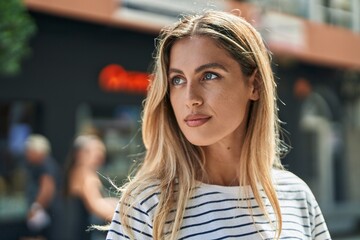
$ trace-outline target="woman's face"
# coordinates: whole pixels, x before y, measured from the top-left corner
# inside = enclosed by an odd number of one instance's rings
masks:
[[[245,130],[249,100],[258,100],[258,94],[253,85],[253,77],[246,78],[242,73],[240,65],[223,49],[218,46],[214,40],[208,37],[198,36],[180,39],[174,43],[170,52],[170,58],[168,79],[170,88],[170,99],[179,127],[187,139],[193,144],[199,146],[207,146],[224,141],[242,141]]]
[[[97,140],[89,140],[85,145],[80,152],[79,159],[81,163],[92,168],[96,169],[102,166],[104,162],[105,158],[105,149],[104,144]]]

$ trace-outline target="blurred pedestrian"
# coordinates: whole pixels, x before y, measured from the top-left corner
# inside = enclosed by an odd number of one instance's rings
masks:
[[[103,186],[99,178],[99,174],[97,172],[101,167],[104,164],[106,153],[105,145],[100,138],[94,135],[80,135],[75,140],[68,156],[65,174],[65,190],[66,202],[65,206],[67,210],[66,225],[67,239],[81,239],[83,240],[90,239],[90,232],[86,230],[91,226],[91,215],[93,214],[99,218],[106,221],[110,221],[118,200],[110,197],[104,197],[103,190]]]
[[[50,143],[46,137],[38,134],[32,134],[26,139],[25,146],[25,168],[27,177],[26,186],[26,196],[29,207],[27,215],[27,226],[28,230],[25,236],[28,237],[39,237],[47,239],[53,239],[52,234],[54,226],[52,226],[56,210],[56,206],[57,194],[60,183],[60,178],[58,166],[56,162],[51,155],[51,148]]]

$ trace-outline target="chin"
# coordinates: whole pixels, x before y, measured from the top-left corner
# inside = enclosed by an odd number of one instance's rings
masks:
[[[211,145],[212,144],[214,143],[208,138],[206,137],[196,137],[192,136],[190,137],[189,135],[189,137],[185,135],[186,139],[192,144],[196,146],[202,147]]]

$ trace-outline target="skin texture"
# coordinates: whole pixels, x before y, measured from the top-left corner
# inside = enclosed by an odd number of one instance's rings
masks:
[[[218,46],[215,41],[208,37],[194,36],[175,41],[170,53],[169,74],[168,78],[170,86],[170,99],[179,127],[186,137],[192,144],[200,146],[204,149],[206,161],[205,167],[212,184],[227,185],[236,185],[238,175],[237,171],[240,158],[242,144],[246,128],[246,123],[250,101],[258,100],[258,92],[254,86],[255,76],[245,77],[242,72],[239,64],[223,49]]]

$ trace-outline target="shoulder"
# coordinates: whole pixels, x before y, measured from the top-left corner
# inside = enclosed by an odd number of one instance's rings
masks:
[[[307,184],[299,177],[293,173],[289,171],[285,170],[279,170],[273,169],[272,171],[273,179],[276,189],[277,192],[279,196],[284,195],[291,195],[295,198],[301,197],[306,198],[307,201],[311,202],[315,201],[315,198],[311,190]]]
[[[155,209],[159,201],[158,197],[160,193],[159,188],[159,184],[155,183],[150,183],[144,186],[140,185],[135,186],[130,184],[124,189],[125,193],[121,197],[120,201],[115,211],[107,237],[107,239],[119,240],[122,239],[129,239],[132,234],[134,239],[152,239],[153,218]]]
[[[79,185],[80,184],[84,191],[86,191],[94,189],[98,190],[102,185],[101,181],[99,177],[98,173],[90,169],[82,168],[78,168],[80,169],[76,169],[73,173],[73,180],[78,180]]]
[[[331,239],[324,219],[320,208],[312,192],[306,183],[300,178],[291,172],[283,170],[273,170],[273,176],[277,194],[282,213],[284,228],[282,229],[286,229],[290,222],[301,223],[301,225],[306,227],[303,230],[305,235],[314,239]]]
[[[279,186],[292,186],[296,188],[308,188],[306,183],[299,177],[293,173],[289,171],[285,170],[273,169],[272,172],[273,179],[275,184]]]
[[[157,181],[152,181],[148,183],[149,184],[136,186],[135,188],[129,184],[128,188],[132,187],[132,190],[128,189],[125,189],[125,191],[128,191],[129,197],[125,199],[123,197],[120,199],[125,200],[120,203],[128,206],[132,206],[133,210],[134,210],[147,215],[147,216],[152,215],[153,215],[155,209],[159,202],[159,197],[161,192],[160,189],[160,185]]]
[[[46,172],[51,174],[52,175],[56,175],[56,174],[58,170],[58,166],[56,160],[50,156],[48,156],[44,161],[44,163],[42,165],[43,170]]]

